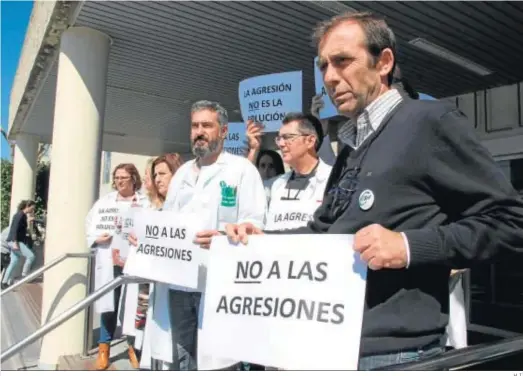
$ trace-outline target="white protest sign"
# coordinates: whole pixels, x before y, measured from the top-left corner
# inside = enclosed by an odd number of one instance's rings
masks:
[[[366,283],[367,268],[356,253],[351,251],[352,235],[272,235],[250,236],[248,246],[230,244],[225,237],[214,238],[210,249],[203,322],[199,337],[199,357],[209,356],[240,360],[290,370],[356,370],[358,363]]]
[[[314,60],[315,87],[315,93],[320,94],[321,92],[324,103],[324,107],[319,111],[320,119],[326,119],[338,115],[337,109],[331,100],[325,88],[322,74],[317,65],[318,59],[317,56]]]
[[[265,126],[265,132],[277,132],[281,126],[281,123],[286,114],[290,112],[302,112],[302,71],[289,72],[273,74],[254,77],[241,81],[239,85],[239,98],[241,111],[244,121],[251,120],[261,123]]]
[[[116,224],[119,219],[120,212],[123,210],[124,204],[113,203],[112,205],[107,206],[103,207],[99,207],[97,211],[94,215],[93,225],[95,226],[94,230],[95,234],[99,236],[106,233],[113,235],[116,231]]]
[[[182,215],[169,211],[159,211],[148,209],[143,209],[135,213],[134,221],[134,229],[138,242],[137,247],[131,247],[123,272],[126,274],[160,282],[191,288],[197,288],[200,263],[202,249],[194,243],[195,234],[199,231],[196,218],[186,214]]]
[[[122,260],[126,260],[128,256],[130,244],[128,238],[129,234],[133,231],[134,225],[133,221],[135,214],[143,209],[139,207],[132,207],[122,214],[121,219],[121,230],[118,235],[118,239],[116,243],[120,252],[120,257]]]
[[[228,122],[228,131],[227,136],[224,142],[224,150],[232,154],[241,156],[245,156],[246,148],[245,142],[246,140],[246,127],[244,123],[235,123]]]

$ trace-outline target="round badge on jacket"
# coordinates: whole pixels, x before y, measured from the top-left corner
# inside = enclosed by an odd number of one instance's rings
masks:
[[[367,189],[362,192],[359,197],[359,205],[361,210],[366,211],[370,209],[373,205],[375,199],[374,194],[371,190]]]

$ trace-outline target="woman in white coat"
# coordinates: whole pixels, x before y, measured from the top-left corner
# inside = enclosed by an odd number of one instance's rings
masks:
[[[100,198],[91,209],[86,219],[87,244],[91,248],[96,249],[95,288],[99,288],[111,281],[122,273],[122,267],[113,264],[111,245],[112,238],[115,233],[119,216],[133,205],[140,206],[147,205],[147,198],[138,192],[142,185],[139,173],[133,164],[120,164],[113,170],[113,187],[116,191],[110,193]],[[109,367],[110,347],[117,325],[118,309],[120,299],[121,287],[99,299],[95,304],[96,311],[101,314],[100,335],[98,343],[98,356],[95,366],[97,370],[104,370]],[[129,350],[130,360],[137,359],[134,350],[130,345]]]
[[[138,308],[136,314],[136,332],[143,330],[143,341],[141,345],[141,353],[140,368],[144,369],[163,370],[164,366],[161,361],[152,359],[151,352],[151,341],[158,338],[157,332],[161,330],[152,319],[153,312],[154,290],[154,284],[140,285],[140,295],[138,301]],[[151,187],[149,192],[150,208],[161,210],[166,197],[171,179],[179,168],[183,163],[181,156],[176,153],[169,153],[158,157],[151,162]],[[131,245],[136,246],[136,239],[134,235],[130,233],[129,238]]]

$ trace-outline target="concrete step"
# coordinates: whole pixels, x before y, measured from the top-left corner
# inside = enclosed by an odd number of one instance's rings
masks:
[[[95,370],[95,362],[97,354],[97,349],[94,349],[89,352],[89,357],[83,357],[80,355],[63,356],[59,358],[58,370],[71,371],[78,371]],[[112,342],[111,347],[111,351],[110,366],[108,370],[119,371],[130,371],[135,370],[131,366],[128,360],[127,350],[128,348],[127,343],[125,339],[119,339]]]

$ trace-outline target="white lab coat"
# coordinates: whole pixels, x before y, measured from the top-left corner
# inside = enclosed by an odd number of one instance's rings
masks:
[[[168,194],[164,206],[164,210],[171,210],[183,213],[196,213],[205,225],[205,228],[223,230],[228,223],[236,223],[249,222],[263,229],[266,206],[266,198],[261,178],[257,170],[251,162],[244,158],[223,152],[213,165],[202,167],[197,176],[195,170],[195,159],[185,163],[177,172],[170,183]],[[154,307],[153,312],[154,322],[151,326],[152,346],[152,358],[172,363],[172,343],[168,304],[168,295],[169,285],[157,283],[155,287]],[[219,369],[228,367],[238,362],[238,360],[220,359],[198,354],[198,369],[202,370]],[[223,200],[221,183],[236,188],[236,205],[227,207],[222,205]],[[200,309],[200,316],[203,312],[204,293],[202,294],[202,303]],[[190,289],[175,288],[188,291]]]
[[[325,189],[332,167],[328,165],[320,159],[316,173],[310,180],[306,188],[300,192],[296,200],[282,200],[282,197],[287,197],[287,193],[286,185],[293,172],[288,172],[276,178],[272,185],[270,192],[270,199],[268,213],[266,219],[265,230],[275,230],[292,229],[306,226],[309,221],[316,210],[322,204]]]
[[[151,283],[149,286],[149,304],[146,317],[146,321],[145,326],[143,332],[143,337],[141,349],[140,369],[152,369],[152,342],[155,340],[153,336],[154,332],[150,329],[154,323],[153,321],[154,293],[154,284]]]
[[[459,271],[459,274],[452,277],[459,279],[450,292],[449,299],[449,321],[446,329],[447,333],[447,346],[450,346],[456,349],[467,347],[467,328],[466,305],[463,284],[463,273]]]
[[[117,208],[119,213],[121,213],[131,207],[132,201],[117,201],[118,192],[114,191],[102,197],[93,205],[86,218],[86,225],[87,243],[88,247],[96,250],[95,277],[95,290],[110,282],[114,277],[111,244],[97,246],[94,244],[96,239],[104,232],[114,233],[114,230],[104,231],[96,230],[96,226],[100,221],[101,215],[98,214],[100,209]],[[110,292],[95,302],[95,308],[97,313],[111,312],[115,312],[114,301],[114,292]],[[137,204],[141,206],[149,206],[147,197],[137,192]],[[133,309],[127,309],[128,313]]]
[[[276,179],[284,175],[282,174],[283,175],[279,175],[272,178],[263,180],[263,183],[266,196],[267,202],[270,202],[271,192],[271,190],[272,186]]]

